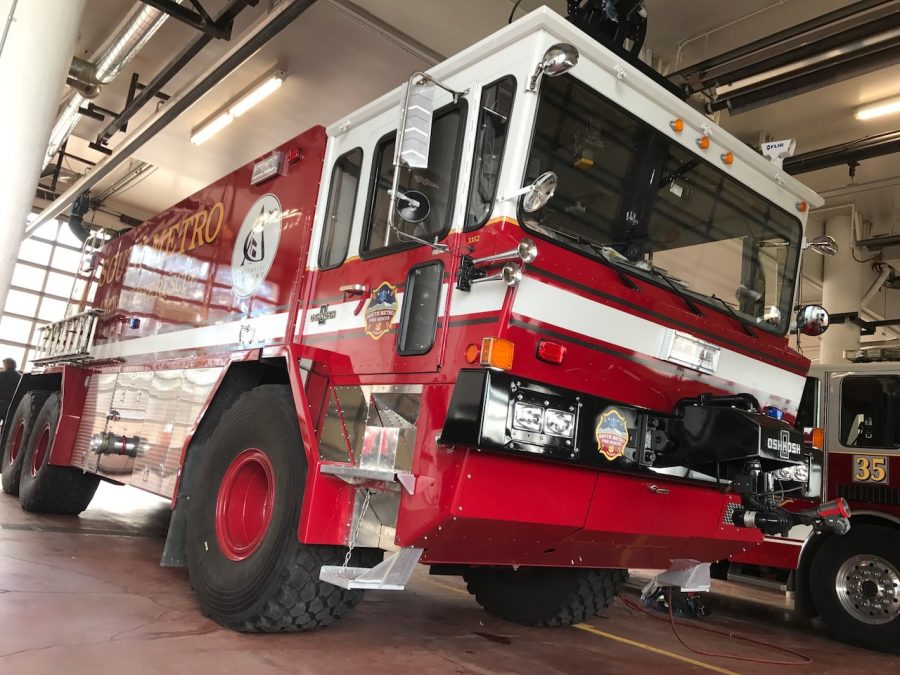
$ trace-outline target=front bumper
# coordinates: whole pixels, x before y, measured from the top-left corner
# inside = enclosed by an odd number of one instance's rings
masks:
[[[562,388],[526,380],[503,372],[473,369],[460,371],[439,443],[553,460],[573,464],[647,475],[655,468],[681,468],[727,480],[736,477],[748,462],[758,462],[764,472],[804,463],[801,433],[783,422],[761,414],[717,403],[715,397],[684,405],[671,414],[661,414]],[[541,411],[574,415],[570,434],[562,435],[540,427]],[[524,407],[532,414],[523,426],[516,413]]]

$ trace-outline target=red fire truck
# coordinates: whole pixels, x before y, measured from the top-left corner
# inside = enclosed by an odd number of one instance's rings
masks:
[[[820,198],[678,98],[620,50],[608,50],[562,17],[541,8],[327,128],[314,127],[113,240],[87,261],[96,290],[91,307],[45,329],[38,366],[23,379],[4,425],[3,488],[30,511],[75,514],[87,507],[100,480],[134,486],[172,499],[173,512],[162,564],[186,565],[202,610],[226,626],[248,631],[302,630],[330,624],[357,604],[365,588],[402,589],[418,562],[437,573],[462,575],[485,610],[528,625],[560,625],[588,618],[613,600],[630,567],[667,569],[718,560],[755,543],[786,521],[821,522],[816,514],[789,514],[771,500],[772,472],[805,462],[800,431],[769,413],[796,414],[809,362],[786,343],[807,209]],[[818,307],[799,315],[800,328],[815,333],[828,317]]]
[[[729,579],[752,581],[771,579],[794,592],[797,611],[806,616],[818,615],[837,638],[872,649],[891,651],[900,650],[900,451],[898,350],[877,347],[858,351],[852,364],[812,367],[805,389],[797,421],[798,428],[824,428],[824,451],[809,468],[800,465],[776,471],[787,508],[808,508],[808,499],[844,498],[853,510],[850,533],[839,537],[829,533],[811,533],[801,525],[785,536],[769,537],[761,544],[731,557]]]

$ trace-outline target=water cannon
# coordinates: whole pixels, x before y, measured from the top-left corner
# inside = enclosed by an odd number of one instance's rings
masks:
[[[782,169],[784,159],[793,156],[796,148],[796,142],[793,138],[783,140],[767,142],[762,143],[761,150],[762,154],[768,158],[777,168]]]

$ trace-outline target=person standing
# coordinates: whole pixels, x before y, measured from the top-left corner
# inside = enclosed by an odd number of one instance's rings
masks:
[[[0,421],[5,420],[10,403],[13,397],[21,377],[21,373],[16,369],[17,365],[15,359],[7,358],[2,360],[3,369],[0,373]]]

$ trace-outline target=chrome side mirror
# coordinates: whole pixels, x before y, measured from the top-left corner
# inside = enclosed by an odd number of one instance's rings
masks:
[[[821,255],[829,256],[833,256],[837,254],[839,250],[838,246],[833,236],[829,235],[820,235],[805,242],[803,248],[811,250]]]
[[[796,321],[796,330],[805,335],[814,337],[822,335],[827,329],[829,325],[829,314],[821,305],[807,305],[800,308],[797,314]]]
[[[553,196],[558,185],[558,177],[556,173],[552,171],[548,171],[538,176],[529,188],[528,193],[524,196],[522,208],[526,212],[530,214],[544,207],[549,200]]]
[[[534,92],[539,78],[543,75],[554,77],[565,73],[577,64],[579,57],[579,53],[573,45],[566,43],[559,43],[550,47],[545,53],[542,59],[537,65],[535,71],[530,80],[529,85],[526,91]]]

